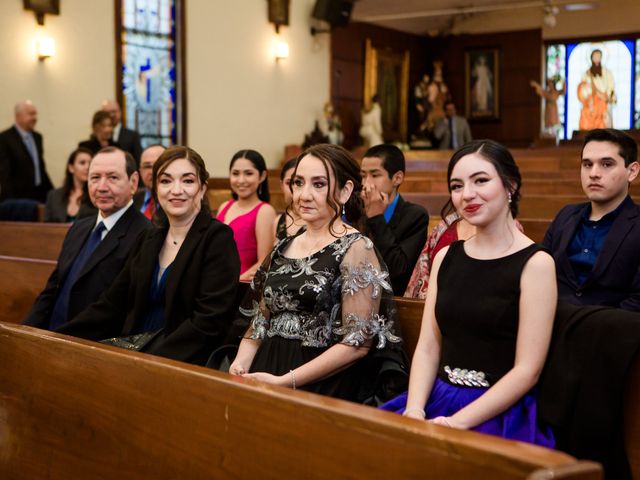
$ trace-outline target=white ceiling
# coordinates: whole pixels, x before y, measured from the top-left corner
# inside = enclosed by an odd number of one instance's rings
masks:
[[[495,15],[513,16],[534,15],[541,24],[544,15],[545,7],[555,6],[561,14],[570,13],[570,9],[586,5],[596,8],[601,5],[618,1],[616,0],[355,0],[351,20],[369,23],[411,33],[423,35],[434,35],[453,32],[464,33],[464,24],[470,22],[476,23],[486,16]]]

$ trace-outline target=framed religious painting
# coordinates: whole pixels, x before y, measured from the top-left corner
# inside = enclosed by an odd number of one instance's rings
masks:
[[[407,142],[408,102],[410,55],[409,50],[397,50],[375,46],[368,38],[365,44],[365,65],[363,95],[363,115],[369,115],[373,108],[378,108],[382,130],[383,140],[390,142]],[[377,107],[372,102],[374,95],[377,99]]]
[[[465,52],[465,80],[466,116],[470,119],[485,120],[495,120],[500,118],[499,103],[499,50],[495,48],[485,48],[481,49],[471,49]]]

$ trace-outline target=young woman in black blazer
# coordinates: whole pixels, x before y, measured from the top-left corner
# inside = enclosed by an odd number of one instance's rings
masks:
[[[152,195],[162,210],[158,212],[159,226],[144,233],[129,258],[122,272],[108,291],[94,304],[66,325],[61,332],[96,340],[120,337],[113,344],[136,348],[142,344],[141,351],[197,364],[205,364],[212,350],[221,344],[231,323],[233,304],[238,284],[240,264],[231,228],[212,218],[205,197],[208,175],[203,161],[199,154],[187,147],[175,146],[166,150],[154,165]]]

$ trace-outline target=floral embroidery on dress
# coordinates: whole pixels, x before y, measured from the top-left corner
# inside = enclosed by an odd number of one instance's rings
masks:
[[[283,253],[292,239],[288,238],[278,243],[269,258],[269,266],[259,269],[252,284],[254,298],[249,307],[241,308],[240,313],[251,319],[250,323],[252,331],[250,338],[261,340],[274,337],[297,340],[305,347],[325,348],[337,343],[362,346],[377,336],[377,348],[384,348],[388,342],[396,343],[401,341],[393,332],[393,322],[386,319],[397,314],[392,302],[392,292],[387,271],[375,263],[376,253],[371,241],[359,233],[351,233],[340,238],[307,258],[287,258]],[[356,305],[373,310],[366,318],[353,311],[343,311]],[[351,246],[359,240],[363,241],[352,256],[348,256]],[[383,313],[381,299],[383,295],[388,299]],[[358,263],[354,267],[347,263]]]
[[[336,329],[335,333],[343,336],[341,343],[358,347],[363,345],[377,335],[378,337],[378,343],[376,347],[380,349],[385,347],[387,341],[394,343],[401,343],[401,338],[393,334],[391,330],[393,323],[392,321],[387,322],[384,316],[378,314],[374,314],[367,318],[362,318],[353,313],[349,313],[346,318],[342,327]]]
[[[370,262],[364,262],[360,266],[340,265],[342,281],[342,293],[349,295],[354,295],[360,290],[372,286],[373,290],[372,294],[372,298],[379,298],[384,289],[392,294],[392,288],[390,284],[387,280],[389,276],[389,272],[377,270]]]

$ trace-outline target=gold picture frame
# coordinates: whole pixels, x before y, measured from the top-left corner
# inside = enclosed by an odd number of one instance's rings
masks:
[[[370,109],[372,96],[378,93],[382,110],[383,134],[385,141],[395,141],[406,142],[408,137],[408,103],[410,54],[408,50],[400,51],[384,48],[385,49],[374,47],[370,39],[366,39],[365,46],[365,64],[363,98],[364,109]]]
[[[466,114],[467,118],[481,120],[496,120],[500,118],[499,101],[500,96],[499,85],[499,50],[495,48],[482,48],[465,51],[465,70]]]

